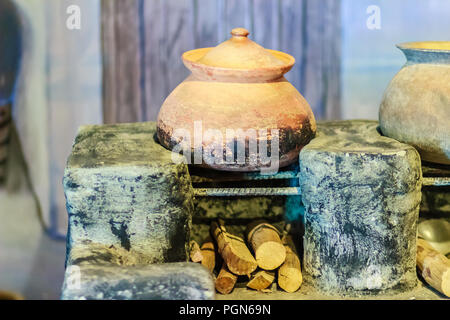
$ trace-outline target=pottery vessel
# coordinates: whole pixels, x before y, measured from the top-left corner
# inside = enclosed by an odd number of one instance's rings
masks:
[[[177,152],[182,152],[191,163],[202,166],[225,171],[257,171],[269,168],[282,167],[297,161],[299,152],[315,135],[316,125],[314,116],[308,103],[298,91],[284,78],[284,74],[290,70],[295,63],[295,59],[286,53],[265,49],[248,38],[249,32],[241,27],[232,30],[230,39],[213,48],[205,48],[189,51],[183,54],[182,58],[185,65],[192,73],[165,99],[158,116],[158,139],[163,146]]]
[[[450,42],[414,42],[398,45],[399,49],[403,51],[407,59],[407,63],[393,79],[386,91],[379,112],[380,127],[383,134],[413,146],[418,150],[423,160],[430,162],[450,165]]]

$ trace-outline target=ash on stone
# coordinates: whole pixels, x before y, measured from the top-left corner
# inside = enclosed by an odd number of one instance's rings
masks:
[[[171,157],[178,157],[165,149],[153,139],[157,128],[154,122],[129,124],[90,126],[81,127],[68,160],[63,181],[69,217],[69,230],[67,240],[68,250],[84,241],[120,247],[132,252],[146,256],[149,262],[153,263],[187,261],[187,254],[192,212],[192,189],[186,165],[181,160],[175,163]]]
[[[63,181],[69,217],[69,227],[67,239],[66,275],[62,293],[62,299],[214,299],[214,282],[209,271],[200,265],[186,262],[188,258],[188,247],[193,209],[191,180],[181,155],[173,154],[158,144],[154,139],[156,128],[155,122],[81,127],[68,160]]]
[[[420,157],[417,151],[412,147],[380,135],[377,129],[378,123],[374,121],[339,121],[319,124],[317,137],[300,152],[300,160],[302,200],[305,207],[304,267],[313,284],[324,292],[342,294],[377,293],[389,290],[408,290],[416,286],[416,244],[417,222],[421,197],[421,187],[422,181]]]

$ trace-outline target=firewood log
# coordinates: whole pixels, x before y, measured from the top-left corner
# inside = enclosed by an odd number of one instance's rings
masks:
[[[257,263],[247,247],[243,239],[237,236],[228,233],[222,223],[212,222],[211,227],[211,232],[217,243],[219,252],[231,272],[237,275],[250,275],[257,267]]]
[[[210,236],[208,236],[202,244],[201,247],[201,251],[203,258],[201,262],[201,264],[205,266],[206,268],[212,272],[214,271],[216,263],[216,250],[214,242]]]
[[[280,266],[285,261],[286,255],[286,250],[281,241],[278,230],[267,222],[261,221],[257,221],[247,225],[247,239],[255,254],[256,262],[261,269],[268,270],[273,270]]]
[[[422,239],[417,239],[417,265],[425,281],[434,288],[448,297],[450,297],[450,260],[442,254],[431,247],[431,245],[426,241]]]
[[[247,283],[247,287],[257,290],[263,290],[269,287],[273,282],[275,278],[275,273],[272,271],[268,271],[262,270],[257,272],[252,276],[251,280]]]
[[[286,249],[286,261],[282,264],[278,270],[278,285],[284,290],[291,293],[297,291],[300,287],[302,283],[303,278],[302,277],[300,260],[299,259],[293,242],[291,236],[284,235],[282,241]]]
[[[191,240],[190,243],[190,257],[192,262],[201,262],[203,258],[202,252],[197,242],[193,240]]]
[[[215,282],[215,287],[217,291],[223,294],[229,294],[233,289],[237,281],[237,276],[228,270],[226,262],[224,261],[220,272]]]

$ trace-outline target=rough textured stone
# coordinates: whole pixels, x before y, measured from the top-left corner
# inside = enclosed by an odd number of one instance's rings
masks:
[[[210,272],[200,264],[181,262],[147,265],[142,263],[147,258],[135,255],[122,248],[109,247],[98,244],[89,244],[75,247],[71,252],[69,259],[71,267],[66,273],[62,294],[62,299],[69,300],[109,299],[120,300],[210,300],[215,298],[214,281]]]
[[[69,217],[69,230],[67,238],[68,253],[75,246],[87,240],[96,243],[118,247],[145,257],[149,263],[186,261],[192,210],[192,189],[186,165],[182,163],[182,156],[173,154],[154,141],[156,127],[154,122],[81,127],[68,160],[63,181]],[[173,157],[178,161],[174,164]]]
[[[320,124],[317,137],[300,152],[300,160],[302,199],[305,206],[304,267],[314,284],[324,292],[343,294],[362,293],[377,293],[387,290],[405,290],[413,288],[417,283],[415,263],[417,223],[421,194],[421,167],[419,155],[414,148],[380,135],[377,129],[378,123],[374,121],[341,121]]]

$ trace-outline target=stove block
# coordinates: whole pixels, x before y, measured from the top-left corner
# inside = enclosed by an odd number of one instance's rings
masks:
[[[412,289],[417,284],[416,269],[416,246],[417,222],[421,197],[422,176],[420,158],[418,152],[410,146],[380,135],[375,121],[341,121],[318,124],[318,135],[310,144],[304,147],[300,154],[300,185],[305,208],[304,267],[312,283],[324,292],[334,294],[375,294],[380,292]]]
[[[194,263],[181,262],[158,264],[143,264],[139,256],[134,255],[121,248],[110,247],[98,245],[77,246],[72,250],[69,258],[70,266],[67,270],[63,287],[62,300],[96,300],[100,299],[115,300],[211,300],[215,298],[214,281],[210,272],[200,264]]]
[[[187,261],[187,254],[193,207],[192,200],[192,187],[186,164],[184,165],[182,156],[166,150],[154,140],[156,129],[155,122],[93,126],[84,126],[80,129],[67,164],[63,181],[69,217],[69,229],[67,239],[68,254],[75,247],[87,242],[122,248],[127,251],[144,257],[146,263],[154,263]]]

